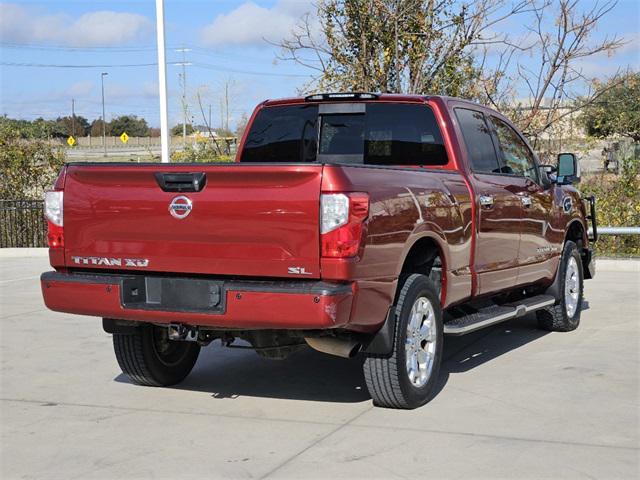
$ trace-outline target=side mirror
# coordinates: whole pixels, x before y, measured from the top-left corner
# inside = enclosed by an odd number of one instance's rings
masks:
[[[562,184],[570,184],[579,181],[580,176],[578,159],[574,153],[562,153],[558,155],[557,170],[557,183]]]

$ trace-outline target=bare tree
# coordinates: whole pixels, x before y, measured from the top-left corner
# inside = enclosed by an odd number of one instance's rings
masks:
[[[216,154],[222,155],[223,151],[219,144],[213,131],[207,116],[204,109],[200,92],[199,90],[196,95],[203,123],[206,127],[208,132],[208,138],[215,150]]]
[[[473,51],[479,47],[498,43],[510,44],[507,35],[497,32],[496,26],[512,16],[532,11],[532,0],[518,0],[510,5],[508,0],[478,0],[466,3],[453,0],[321,0],[317,5],[317,16],[305,15],[289,37],[277,45],[282,48],[278,59],[293,61],[314,71],[316,75],[305,90],[336,89],[390,91],[413,93],[442,93],[475,97],[478,92],[475,80],[480,75],[474,64]]]
[[[603,18],[615,7],[617,0],[587,2],[580,0],[494,0],[456,1],[452,0],[318,0],[316,16],[304,15],[290,36],[277,45],[281,48],[279,59],[296,62],[315,72],[313,80],[302,88],[306,91],[331,90],[364,90],[446,94],[479,100],[507,113],[535,140],[542,134],[594,101],[604,92],[594,88],[594,78],[585,73],[581,63],[600,54],[613,51],[624,43],[616,36],[595,39],[594,31]],[[503,22],[517,17],[523,26],[524,35],[514,39],[501,32]]]
[[[581,67],[581,62],[603,53],[610,53],[625,43],[617,36],[608,36],[598,40],[591,39],[595,29],[603,17],[615,7],[616,0],[597,2],[586,11],[580,10],[581,0],[544,0],[535,4],[524,41],[530,43],[522,54],[522,48],[505,45],[500,52],[497,65],[483,77],[483,90],[489,104],[508,113],[535,142],[541,134],[548,131],[552,126],[597,100],[605,92],[594,88],[594,76],[588,76]]]

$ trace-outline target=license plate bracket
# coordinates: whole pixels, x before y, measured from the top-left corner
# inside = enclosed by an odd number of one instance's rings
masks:
[[[160,311],[216,314],[225,313],[225,293],[224,282],[204,279],[141,276],[123,279],[121,291],[122,295],[121,302],[123,307],[129,309],[162,310]]]

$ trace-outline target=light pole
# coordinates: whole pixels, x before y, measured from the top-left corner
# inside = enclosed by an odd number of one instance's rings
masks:
[[[104,157],[108,156],[107,155],[106,142],[106,125],[105,108],[104,85],[104,77],[109,74],[106,72],[102,72],[101,75],[102,97],[102,118],[103,126],[102,124],[103,130],[103,141]]]
[[[159,88],[160,112],[161,138],[161,162],[166,163],[170,162],[169,151],[169,139],[168,120],[167,97],[166,66],[166,53],[164,22],[164,4],[163,0],[156,0],[156,26],[158,59]]]

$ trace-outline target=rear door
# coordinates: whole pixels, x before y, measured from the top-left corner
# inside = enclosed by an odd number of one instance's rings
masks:
[[[319,278],[319,202],[322,165],[213,164],[205,165],[94,165],[69,165],[64,190],[64,214],[65,260],[68,267],[109,270],[140,270],[158,272],[239,276]],[[170,179],[175,173],[205,175],[205,185],[200,191],[164,191],[174,189],[176,185],[162,186],[162,178]]]
[[[477,294],[484,294],[502,290],[516,284],[522,213],[521,201],[513,184],[512,178],[502,173],[495,145],[487,122],[482,112],[466,108],[454,109],[458,121],[467,151],[467,156],[471,170],[470,178],[476,195],[476,230],[475,269],[478,276]]]

